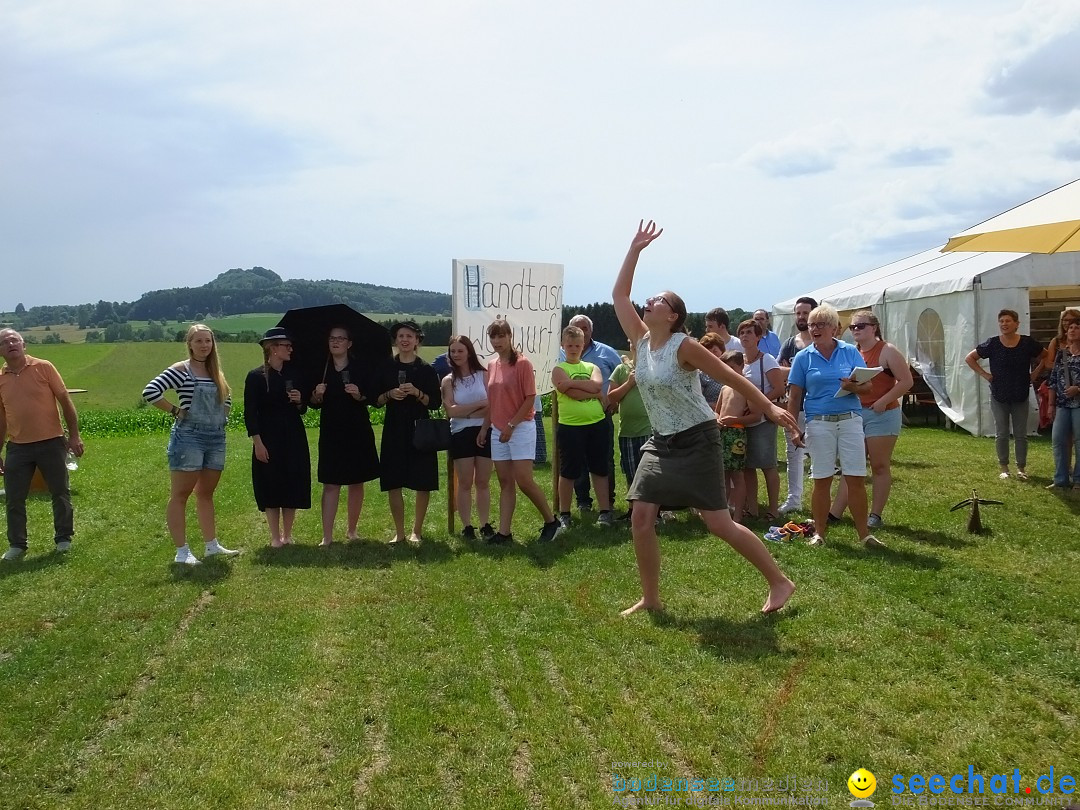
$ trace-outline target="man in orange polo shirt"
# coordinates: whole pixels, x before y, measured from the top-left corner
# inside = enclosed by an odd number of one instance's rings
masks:
[[[84,446],[79,434],[76,410],[64,383],[52,363],[26,355],[23,337],[12,328],[0,329],[0,353],[6,363],[0,371],[0,449],[7,439],[7,458],[0,458],[0,474],[5,475],[7,530],[10,547],[2,556],[2,560],[17,560],[25,554],[27,547],[27,529],[26,500],[35,468],[40,470],[52,496],[56,551],[69,551],[73,532],[73,512],[65,457],[69,450],[78,457],[83,454]],[[69,435],[66,439],[56,404],[62,409]]]

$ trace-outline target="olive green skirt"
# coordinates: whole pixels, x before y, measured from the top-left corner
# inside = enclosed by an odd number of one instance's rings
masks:
[[[673,435],[665,436],[654,433],[642,447],[640,461],[632,484],[626,499],[661,505],[666,509],[693,508],[709,511],[719,511],[727,508],[726,489],[723,460],[724,447],[721,433],[715,421],[710,420]]]

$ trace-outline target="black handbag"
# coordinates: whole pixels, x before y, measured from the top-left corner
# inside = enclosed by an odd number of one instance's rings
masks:
[[[413,443],[414,449],[423,452],[431,452],[448,450],[450,446],[451,434],[450,423],[449,419],[431,418],[423,418],[415,421],[414,428]]]

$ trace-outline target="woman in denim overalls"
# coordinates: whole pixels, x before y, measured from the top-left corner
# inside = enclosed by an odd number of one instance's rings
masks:
[[[166,511],[167,525],[177,550],[174,562],[187,565],[197,565],[201,562],[189,549],[186,538],[186,504],[191,493],[195,492],[198,521],[206,545],[205,556],[223,555],[233,556],[241,552],[221,547],[216,536],[213,495],[222,473],[225,459],[225,424],[231,404],[230,390],[222,372],[212,330],[203,324],[196,324],[189,328],[186,336],[189,358],[166,369],[146,386],[143,392],[144,399],[155,407],[172,415],[174,420],[167,451],[171,475],[170,496]],[[163,396],[169,388],[179,393],[180,405],[171,404]]]

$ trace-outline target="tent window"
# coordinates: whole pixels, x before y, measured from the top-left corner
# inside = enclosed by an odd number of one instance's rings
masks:
[[[939,403],[947,407],[951,407],[951,402],[948,394],[946,381],[945,344],[944,328],[940,317],[934,309],[927,308],[920,314],[917,325],[916,362],[916,369],[934,393]]]

